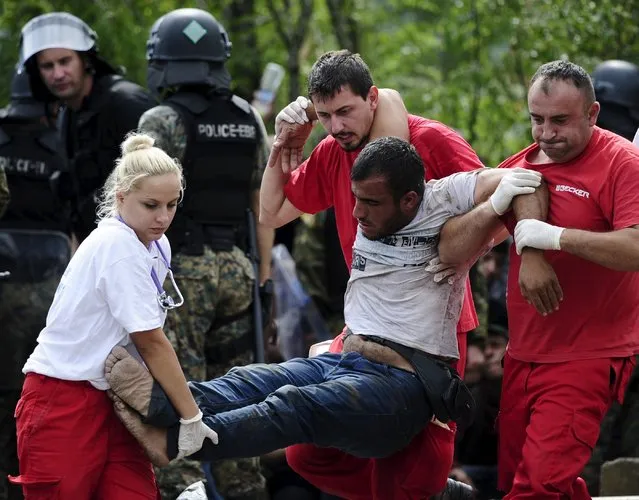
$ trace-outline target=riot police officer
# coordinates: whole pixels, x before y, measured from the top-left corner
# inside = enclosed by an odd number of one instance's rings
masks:
[[[135,129],[142,113],[157,104],[147,91],[119,75],[115,68],[98,54],[97,34],[79,18],[64,12],[55,12],[34,17],[22,28],[21,43],[21,55],[30,78],[34,98],[48,102],[58,101],[61,105],[59,124],[63,152],[74,181],[75,193],[73,231],[79,241],[83,240],[95,226],[96,190],[102,186],[120,153],[119,147],[127,133]]]
[[[639,67],[632,63],[620,60],[608,60],[598,65],[593,72],[592,77],[597,101],[602,104],[597,123],[599,127],[609,130],[632,141],[636,131],[639,127]]]
[[[257,225],[257,244],[260,261],[258,276],[246,254],[251,230],[248,218],[258,206],[260,182],[267,156],[266,135],[261,118],[248,102],[230,93],[231,77],[224,64],[231,55],[231,43],[224,27],[210,14],[198,9],[177,9],[163,16],[153,25],[147,45],[148,87],[163,103],[147,112],[140,118],[139,131],[155,136],[157,145],[182,162],[187,186],[183,202],[167,235],[174,249],[172,263],[176,280],[185,297],[185,307],[176,315],[168,315],[165,331],[172,341],[188,380],[202,380],[220,376],[234,366],[252,363],[255,359],[256,338],[251,309],[255,279],[264,284],[270,274],[270,254],[273,238],[273,230]],[[258,458],[218,462],[213,467],[213,476],[222,496],[228,500],[266,498],[265,481],[260,472]],[[173,498],[184,488],[201,477],[200,464],[183,461],[157,472],[162,497]]]
[[[59,153],[58,138],[50,111],[43,102],[35,100],[31,94],[27,73],[16,70],[12,80],[10,102],[8,106],[0,111],[0,165],[6,173],[13,197],[7,212],[0,222],[0,228],[31,229],[57,231],[70,235],[70,205],[68,201],[71,188],[64,174],[63,160]]]
[[[47,111],[44,103],[36,101],[31,95],[27,73],[16,72],[13,77],[9,105],[0,111],[0,170],[4,171],[12,197],[5,214],[0,220],[0,271],[10,271],[10,275],[0,281],[0,322],[2,326],[3,346],[0,352],[0,466],[0,500],[23,498],[19,488],[8,486],[7,474],[18,475],[15,422],[13,416],[23,382],[22,368],[35,343],[40,330],[45,326],[46,316],[60,277],[70,256],[70,218],[69,199],[65,199],[61,177],[63,162],[57,151],[57,134],[51,122],[52,113]]]

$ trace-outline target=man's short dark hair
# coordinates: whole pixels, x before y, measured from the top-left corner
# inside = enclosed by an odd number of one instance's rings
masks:
[[[359,54],[354,54],[347,50],[326,52],[315,62],[310,71],[308,79],[308,98],[316,98],[322,101],[333,98],[343,87],[349,86],[352,92],[366,100],[370,89],[374,84],[370,70]]]
[[[558,60],[541,65],[530,80],[530,88],[537,80],[541,80],[541,87],[543,92],[548,95],[550,91],[550,82],[558,80],[565,81],[569,81],[585,95],[587,109],[595,102],[595,94],[592,81],[588,73],[580,66],[571,62],[562,60]]]
[[[356,160],[351,171],[351,181],[360,181],[380,176],[385,178],[389,186],[394,199],[398,202],[407,192],[414,191],[422,198],[424,191],[424,163],[414,147],[404,140],[394,137],[382,137],[371,142],[361,151]]]

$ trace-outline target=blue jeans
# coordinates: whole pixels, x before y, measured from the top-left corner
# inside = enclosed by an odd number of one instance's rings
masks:
[[[323,447],[333,447],[359,457],[376,458],[386,457],[405,447],[433,416],[424,389],[417,377],[412,373],[368,360],[356,352],[342,354],[327,353],[313,358],[298,358],[279,364],[257,364],[232,369],[225,376],[206,382],[189,382],[190,388],[204,416],[204,422],[219,435],[218,446],[207,440],[203,448],[191,458],[211,460],[256,456],[297,443],[311,443]],[[165,396],[154,398],[146,422],[153,425],[175,424],[169,428],[167,445],[171,459],[177,454],[178,417]]]

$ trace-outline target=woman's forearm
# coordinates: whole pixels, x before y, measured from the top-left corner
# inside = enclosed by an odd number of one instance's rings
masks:
[[[194,417],[200,411],[190,391],[176,354],[171,344],[161,329],[157,329],[150,332],[143,332],[132,335],[135,345],[153,377],[161,386],[178,413],[181,417],[186,419]]]

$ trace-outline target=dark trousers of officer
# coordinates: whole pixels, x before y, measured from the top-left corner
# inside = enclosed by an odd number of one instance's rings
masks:
[[[0,500],[22,500],[23,496],[20,487],[14,486],[8,483],[7,475],[17,476],[19,473],[19,464],[17,454],[16,429],[16,424],[14,416],[14,411],[17,403],[20,397],[20,389],[15,390],[0,390]]]

